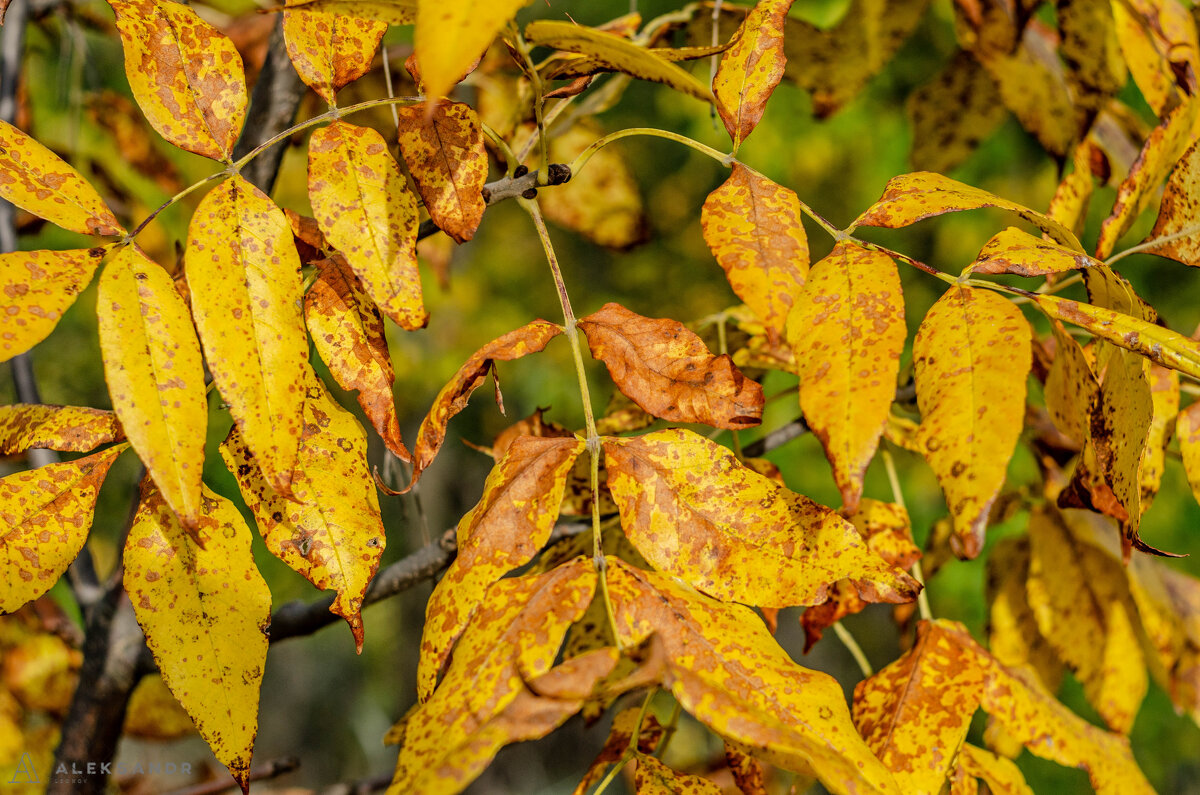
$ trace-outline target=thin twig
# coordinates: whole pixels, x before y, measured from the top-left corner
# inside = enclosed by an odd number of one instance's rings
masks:
[[[849,631],[845,627],[840,621],[833,624],[833,628],[839,639],[854,658],[865,678],[871,677],[874,673],[873,669],[857,641]]]
[[[248,781],[259,781],[272,779],[296,770],[300,765],[300,759],[293,757],[283,757],[252,768],[248,773]],[[236,783],[222,779],[219,779],[170,791],[165,795],[214,795],[238,789]]]

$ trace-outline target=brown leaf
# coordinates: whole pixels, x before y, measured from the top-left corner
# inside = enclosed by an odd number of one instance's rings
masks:
[[[578,327],[586,334],[593,357],[604,362],[618,388],[651,414],[675,422],[699,422],[726,429],[744,428],[759,424],[764,403],[761,386],[743,376],[727,355],[713,356],[698,336],[675,320],[645,318],[615,303],[608,303],[600,310],[578,321]]]

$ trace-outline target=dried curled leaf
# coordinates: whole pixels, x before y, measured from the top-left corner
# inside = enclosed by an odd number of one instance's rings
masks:
[[[495,360],[510,361],[543,350],[550,340],[563,332],[562,327],[544,320],[537,320],[497,338],[475,352],[438,394],[430,411],[420,426],[413,452],[413,476],[407,490],[411,488],[436,456],[444,440],[449,420],[465,407],[471,395],[495,369]]]
[[[188,530],[195,530],[199,514],[208,413],[204,369],[200,348],[188,309],[169,275],[133,244],[122,249],[100,278],[97,306],[101,351],[109,391],[115,412],[126,429],[130,442],[168,504]]]
[[[761,119],[766,103],[783,76],[786,60],[783,49],[785,19],[794,0],[761,0],[744,19],[722,59],[713,81],[716,108],[732,139],[735,152]]]
[[[795,299],[804,285],[809,269],[809,246],[802,222],[801,205],[796,194],[739,163],[734,163],[730,177],[707,197],[702,209],[701,221],[704,238],[723,270],[735,294],[751,308],[767,327],[769,334],[781,338]]]
[[[9,456],[37,448],[69,452],[88,452],[103,444],[123,440],[124,433],[114,412],[86,407],[31,404],[0,405],[0,456]]]
[[[728,429],[744,428],[759,424],[764,400],[761,385],[742,376],[728,355],[713,356],[700,338],[677,321],[642,317],[615,303],[608,303],[600,310],[579,320],[577,325],[585,333],[593,357],[604,362],[618,388],[650,414],[675,422],[697,422]]]
[[[828,598],[829,587],[840,579],[851,579],[864,601],[906,602],[914,599],[920,585],[870,550],[854,527],[832,511],[741,465],[730,451],[691,432],[677,428],[628,439],[606,438],[603,443],[610,489],[619,508],[626,536],[649,562],[717,598],[765,607],[817,604]]]
[[[290,226],[284,214],[266,195],[237,174],[205,195],[190,223],[185,261],[193,314],[213,379],[265,475],[277,492],[288,493],[301,426],[308,345],[303,322],[300,265]]]
[[[107,236],[122,236],[125,231],[95,189],[72,167],[40,143],[6,121],[0,120],[0,197],[13,204],[68,230],[84,234]]]
[[[490,474],[479,503],[463,517],[458,526],[458,555],[428,600],[417,675],[418,699],[428,700],[454,644],[482,602],[488,588],[506,574],[529,562],[548,540],[556,522],[569,474],[585,443],[577,438],[542,438],[522,436],[514,440]]]
[[[17,251],[0,254],[0,317],[5,318],[0,333],[0,363],[29,350],[49,336],[63,315],[89,283],[96,268],[109,249],[102,247],[93,249],[58,251]]]
[[[337,91],[367,73],[380,42],[388,26],[386,22],[324,12],[298,9],[284,9],[283,14],[283,29],[288,56],[301,79],[330,104],[335,104]]]
[[[800,403],[806,422],[820,440],[830,463],[847,512],[854,513],[862,493],[864,476],[884,428],[894,396],[906,331],[903,297],[899,273],[888,255],[851,244],[838,243],[830,254],[813,267],[788,321],[788,339],[800,368]]]
[[[1031,331],[1022,314],[1011,302],[989,291],[954,284],[928,312],[914,340],[914,375],[922,420],[919,432],[920,444],[943,489],[954,524],[955,535],[952,541],[957,555],[974,559],[982,549],[989,511],[1005,479],[1007,467],[1023,425],[1027,376],[1031,366]]]
[[[111,0],[124,50],[126,74],[134,96],[151,126],[175,146],[217,160],[228,160],[245,121],[247,94],[242,59],[232,41],[201,19],[190,6],[163,0]]]
[[[78,555],[84,544],[91,526],[98,491],[111,465],[126,447],[122,445],[74,461],[50,464],[35,470],[20,472],[0,479],[0,600],[0,612],[9,613],[48,591]]]

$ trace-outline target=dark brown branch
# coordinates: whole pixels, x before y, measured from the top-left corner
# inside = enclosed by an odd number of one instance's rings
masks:
[[[482,190],[487,207],[505,200],[524,196],[531,199],[538,187],[538,171],[519,171],[512,176],[506,176],[485,185]],[[568,182],[571,177],[570,167],[564,164],[550,164],[547,185],[559,185]],[[421,240],[441,231],[430,218],[420,224],[417,239]]]
[[[307,89],[296,72],[287,54],[282,27],[283,14],[279,14],[270,38],[267,54],[252,92],[249,109],[242,136],[234,148],[233,160],[242,157],[270,138],[291,127],[301,101]],[[270,195],[287,146],[274,146],[256,157],[241,170],[243,177]]]
[[[300,765],[300,760],[294,757],[283,757],[251,768],[248,774],[248,780],[252,782],[272,779],[296,770]],[[217,795],[221,793],[239,790],[234,782],[225,780],[225,778],[211,781],[170,791],[165,795]]]

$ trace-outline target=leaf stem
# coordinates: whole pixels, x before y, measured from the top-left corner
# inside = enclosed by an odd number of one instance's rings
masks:
[[[900,482],[891,452],[885,445],[880,452],[893,494],[893,501],[907,513],[906,507]],[[932,612],[928,601],[922,569],[919,560],[913,563],[911,570],[913,577],[923,586],[918,594],[918,607],[921,618],[925,620],[932,620]]]
[[[681,134],[656,128],[639,127],[629,128],[611,133],[596,140],[580,153],[571,164],[571,174],[577,174],[597,151],[613,142],[627,137],[640,135],[663,138],[680,143],[706,155],[728,167],[737,162],[731,155],[719,151]]]
[[[538,186],[544,186],[548,184],[547,179],[550,165],[549,150],[544,111],[544,86],[530,53],[530,48],[514,22],[510,24],[510,32],[513,37],[516,49],[520,54],[524,63],[526,73],[534,90],[534,108],[540,146],[541,162],[538,179]]]
[[[1104,263],[1110,265],[1132,254],[1144,252],[1179,239],[1200,233],[1200,224],[1193,224],[1177,232],[1147,241],[1122,251],[1109,257]]]
[[[512,175],[516,169],[520,164],[520,159],[518,159],[507,142],[489,125],[481,121],[481,130],[493,143],[501,152],[505,158],[508,174]]]
[[[863,674],[865,679],[871,677],[874,673],[873,669],[857,641],[849,631],[845,628],[841,621],[834,623],[832,626],[839,639],[847,649],[855,660]]]
[[[128,245],[152,221],[162,212],[187,196],[210,182],[229,177],[229,170],[223,170],[209,175],[177,193],[152,212],[131,232],[122,239],[121,244]]]

